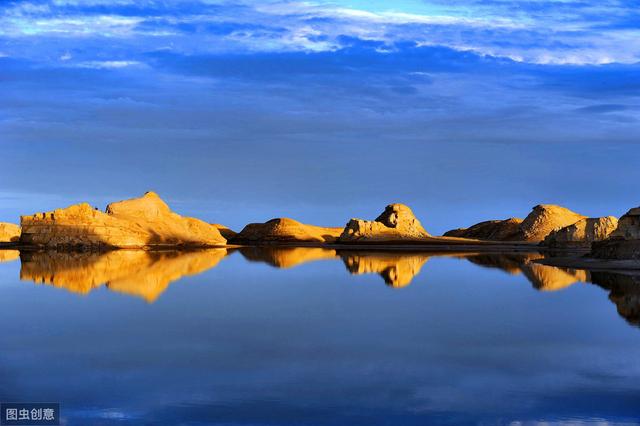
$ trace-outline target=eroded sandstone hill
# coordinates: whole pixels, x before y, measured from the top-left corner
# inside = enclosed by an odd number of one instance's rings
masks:
[[[618,219],[612,216],[606,217],[583,219],[571,225],[552,231],[544,240],[544,245],[551,247],[590,247],[592,242],[597,241],[601,241],[607,238],[616,230],[618,223]]]
[[[11,223],[0,222],[0,242],[16,242],[20,239],[21,230],[19,226]]]
[[[104,213],[86,203],[78,204],[62,209],[21,217],[22,233],[20,239],[20,243],[53,248],[139,248],[161,246],[203,247],[225,245],[226,240],[215,227],[198,219],[181,216],[171,211],[168,205],[154,192],[147,192],[142,197],[109,204]]]
[[[388,242],[421,241],[430,236],[422,226],[409,207],[403,204],[390,204],[385,209],[374,221],[367,221],[359,219],[351,219],[347,224],[339,238],[339,242]]]
[[[302,242],[305,243],[328,243],[333,242],[341,235],[342,228],[323,227],[305,224],[289,218],[276,218],[263,223],[254,223],[247,225],[236,235],[230,239],[230,242],[236,244],[251,244],[288,243]]]
[[[517,241],[521,236],[520,225],[523,220],[519,218],[510,218],[505,220],[493,220],[481,222],[468,228],[459,228],[446,232],[443,236],[496,241]]]
[[[592,257],[603,259],[640,260],[640,207],[630,209],[625,215],[620,218],[617,227],[615,231],[611,233],[610,237],[605,240],[593,243],[590,255]]]

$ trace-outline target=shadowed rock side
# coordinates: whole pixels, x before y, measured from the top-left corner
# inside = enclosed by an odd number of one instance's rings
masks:
[[[583,247],[588,249],[593,241],[601,241],[607,238],[616,230],[618,223],[618,219],[612,216],[606,217],[583,219],[573,224],[551,232],[544,240],[543,244],[549,247],[566,248],[564,247],[574,248]]]
[[[631,324],[636,326],[640,326],[640,274],[629,275],[620,273],[592,271],[591,275],[591,279],[593,283],[609,291],[609,298],[616,306],[618,314],[625,319]]]
[[[351,219],[346,226],[339,238],[339,242],[351,243],[372,242],[388,242],[421,241],[430,237],[408,206],[401,204],[390,204],[385,208],[384,212],[373,221],[368,221],[357,219]]]
[[[18,242],[20,237],[21,232],[21,228],[17,225],[10,223],[0,222],[0,243],[5,242]]]
[[[19,258],[20,252],[17,250],[10,250],[2,249],[4,250],[0,250],[0,263],[3,262],[7,262],[11,261],[16,260]]]
[[[20,275],[21,279],[50,285],[80,294],[85,294],[105,284],[109,290],[139,297],[150,303],[154,301],[166,290],[170,283],[188,275],[196,275],[214,267],[227,255],[226,249],[209,249],[199,251],[165,252],[152,252],[136,250],[123,250],[98,253],[60,252],[55,251],[39,252],[26,252],[21,255],[22,265]]]
[[[335,242],[338,237],[342,232],[342,228],[321,227],[317,226],[304,224],[289,218],[274,218],[265,223],[253,223],[246,226],[235,237],[231,238],[230,242],[236,244],[261,244],[284,243],[293,243],[297,242],[306,243],[326,243]]]
[[[357,252],[341,251],[339,254],[349,272],[356,275],[375,273],[380,275],[384,280],[386,284],[392,287],[397,288],[408,286],[416,275],[419,274],[422,267],[426,262],[430,256],[423,254],[382,253],[378,252]]]
[[[452,237],[495,241],[518,241],[521,237],[520,225],[523,220],[518,218],[510,218],[505,220],[493,220],[478,223],[468,228],[460,228],[446,232],[443,236]]]
[[[201,247],[226,245],[226,240],[214,226],[200,220],[181,216],[171,211],[167,204],[155,193],[147,192],[143,197],[109,204],[105,214],[85,203],[71,206],[67,208],[21,217],[22,233],[20,243],[53,248],[89,248],[93,249],[110,248],[137,248],[159,246],[180,246]]]
[[[277,268],[291,268],[306,263],[320,260],[333,259],[337,257],[335,250],[320,248],[294,247],[283,247],[279,248],[275,247],[243,247],[238,251],[248,260],[254,262],[263,262]]]
[[[237,233],[226,226],[221,224],[210,224],[214,227],[215,227],[226,240],[230,240],[231,239],[237,235]]]
[[[620,218],[616,230],[612,233],[608,239],[593,243],[591,252],[589,256],[600,259],[612,259],[640,261],[640,206],[630,210]]]

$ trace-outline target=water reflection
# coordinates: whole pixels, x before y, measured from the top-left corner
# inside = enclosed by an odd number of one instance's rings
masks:
[[[542,265],[533,261],[544,257],[539,253],[436,253],[365,250],[358,251],[317,248],[283,247],[248,247],[238,250],[247,261],[265,263],[276,268],[286,269],[321,260],[342,260],[349,274],[378,274],[389,287],[400,288],[408,286],[421,271],[431,257],[452,257],[468,261],[479,266],[498,269],[512,275],[523,275],[537,291],[558,291],[577,283],[590,283],[598,285],[609,292],[609,298],[616,306],[619,314],[631,324],[640,325],[640,275],[606,272],[595,272]],[[111,291],[142,298],[149,303],[153,302],[174,282],[185,276],[199,274],[216,266],[230,252],[225,249],[180,252],[176,251],[158,252],[124,250],[99,253],[27,252],[20,253],[14,250],[0,250],[0,262],[21,259],[20,279],[51,285],[79,294],[87,294],[97,288],[104,286]]]
[[[167,288],[171,283],[185,276],[199,274],[216,266],[227,253],[227,249],[212,249],[212,250],[177,252],[154,252],[135,250],[122,250],[97,253],[68,253],[52,251],[44,252],[25,252],[21,254],[20,279],[59,287],[78,294],[86,294],[94,289],[105,285],[109,290],[141,298],[150,303],[154,302]]]

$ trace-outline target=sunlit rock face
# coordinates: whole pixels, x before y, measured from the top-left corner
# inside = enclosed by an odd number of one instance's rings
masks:
[[[387,285],[396,288],[404,287],[409,285],[429,258],[429,256],[421,254],[384,253],[376,252],[340,252],[340,256],[344,262],[349,272],[353,274],[366,274],[375,273],[381,275]]]
[[[520,225],[521,235],[523,241],[543,241],[545,237],[553,231],[573,224],[583,219],[586,219],[586,217],[563,207],[555,205],[538,205],[533,208],[532,212],[528,215]]]
[[[10,223],[0,222],[0,243],[5,242],[15,242],[19,241],[20,236],[21,232],[21,228],[17,225]]]
[[[523,220],[518,218],[510,218],[505,220],[493,220],[481,222],[468,228],[460,228],[446,232],[443,236],[452,237],[475,239],[494,241],[517,241],[520,237],[520,225]]]
[[[593,243],[591,252],[589,256],[602,259],[631,260],[635,260],[640,261],[640,206],[630,210],[620,218],[617,228],[606,240]]]
[[[606,217],[583,219],[573,224],[557,230],[552,231],[544,240],[544,245],[551,247],[590,247],[592,242],[597,241],[601,241],[609,237],[616,229],[618,225],[618,219],[612,216]]]
[[[10,250],[2,249],[4,250],[0,250],[0,263],[3,262],[7,262],[16,260],[19,258],[20,252],[17,250]]]
[[[593,283],[609,291],[609,298],[616,306],[619,315],[626,319],[632,325],[640,326],[640,273],[628,274],[594,271],[591,278]]]
[[[232,238],[230,242],[240,244],[256,244],[289,243],[301,242],[308,243],[326,243],[335,241],[342,231],[342,228],[321,227],[312,225],[304,224],[289,218],[274,218],[265,223],[255,223],[247,225],[237,235]]]
[[[79,294],[86,294],[99,287],[105,285],[109,290],[139,297],[150,303],[154,301],[166,290],[170,283],[184,276],[198,274],[214,267],[227,255],[226,249],[207,249],[209,250],[172,252],[153,252],[137,250],[124,250],[86,253],[49,251],[41,252],[27,252],[22,254],[21,279],[54,286]]]
[[[85,203],[71,206],[67,208],[21,217],[22,232],[20,242],[26,244],[55,248],[137,248],[159,246],[186,246],[197,247],[226,245],[226,240],[214,226],[200,220],[181,216],[171,211],[167,204],[155,193],[147,192],[144,197],[108,204],[105,214]]]
[[[419,221],[408,206],[401,204],[390,204],[385,208],[384,212],[373,221],[368,221],[357,219],[351,219],[344,229],[339,238],[339,242],[357,243],[360,242],[387,242],[420,241],[430,236],[424,229]]]
[[[249,261],[265,263],[277,268],[283,268],[285,269],[295,267],[305,263],[322,260],[338,258],[335,250],[316,247],[311,248],[307,247],[244,247],[240,249],[241,254]]]

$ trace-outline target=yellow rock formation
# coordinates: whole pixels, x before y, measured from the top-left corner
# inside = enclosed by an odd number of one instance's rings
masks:
[[[401,204],[390,204],[385,208],[384,212],[373,221],[368,221],[357,219],[351,219],[344,229],[339,239],[339,242],[349,243],[368,242],[396,242],[411,241],[416,242],[423,241],[430,236],[425,230],[408,206]]]
[[[17,250],[11,250],[1,249],[0,252],[0,262],[7,262],[11,261],[16,260],[20,257],[20,252]]]
[[[16,242],[19,240],[21,232],[21,228],[17,225],[10,223],[0,222],[0,242]]]
[[[586,217],[563,207],[555,205],[538,205],[533,208],[532,212],[528,215],[520,225],[522,233],[522,240],[527,241],[541,241],[554,230],[560,229],[573,224],[581,220],[586,218]]]
[[[593,241],[601,241],[609,237],[611,233],[615,231],[618,225],[618,219],[612,216],[607,217],[595,218],[589,218],[583,219],[573,224],[551,232],[544,240],[544,244],[549,247],[582,246],[589,247]]]
[[[419,272],[430,256],[423,254],[386,253],[373,251],[367,252],[351,252],[345,251],[340,254],[349,272],[353,274],[363,274],[376,273],[382,276],[386,284],[392,287],[397,288],[408,286]]]
[[[334,242],[342,232],[341,228],[322,227],[304,224],[289,218],[276,218],[264,223],[255,223],[245,226],[243,230],[230,240],[233,243],[246,244],[257,244],[285,242],[292,243],[296,242],[313,243],[323,243]]]

